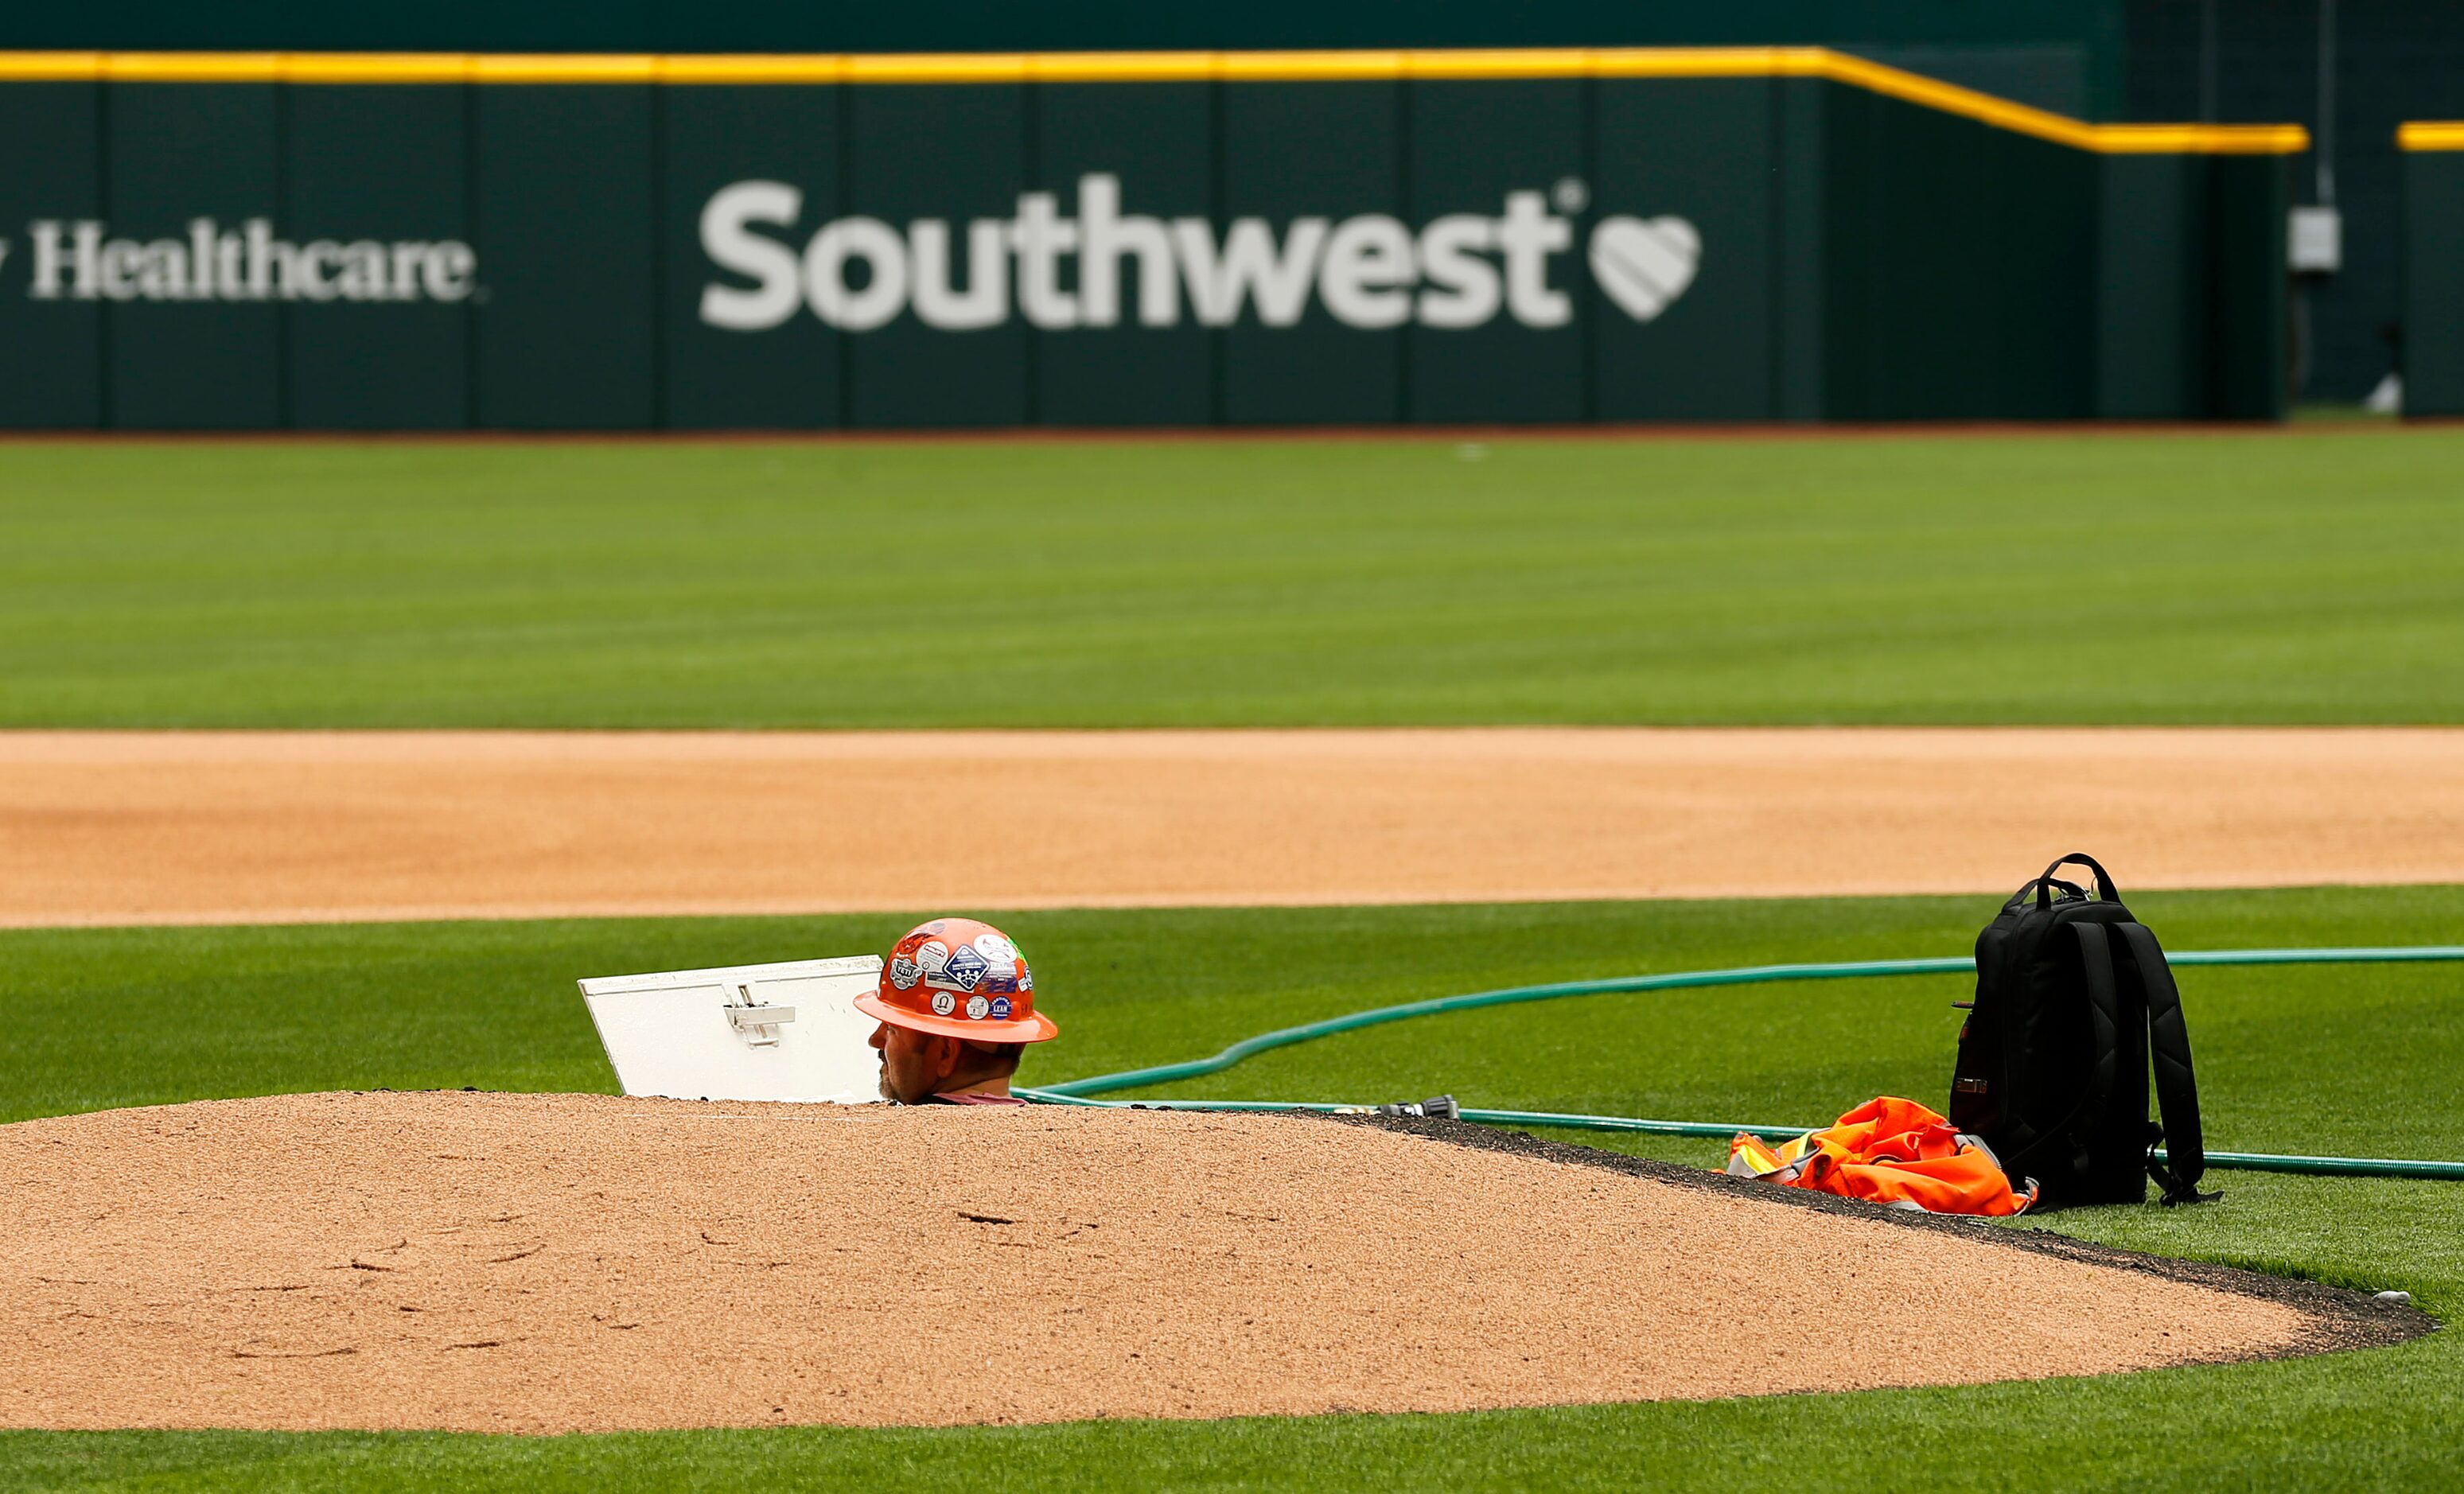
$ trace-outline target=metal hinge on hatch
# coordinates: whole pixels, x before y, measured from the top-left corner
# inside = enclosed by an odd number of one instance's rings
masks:
[[[754,998],[749,984],[739,984],[735,988],[742,1000],[725,1006],[731,1026],[753,1046],[770,1046],[779,1044],[781,1025],[796,1021],[797,1009],[791,1006],[763,1003]]]

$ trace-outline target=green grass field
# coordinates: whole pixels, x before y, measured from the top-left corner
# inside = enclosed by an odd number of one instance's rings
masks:
[[[1756,1489],[2215,1487],[2420,1488],[2464,1478],[2464,1344],[2442,1332],[2399,1348],[2299,1361],[1996,1387],[1428,1417],[1353,1417],[882,1432],[818,1429],[530,1439],[434,1435],[0,1434],[0,1483],[21,1488],[875,1486],[926,1483],[1000,1487],[1527,1486]],[[353,1087],[612,1088],[570,978],[580,974],[882,948],[908,919],[882,916],[0,933],[0,1118],[220,1095]],[[1209,1052],[1231,1039],[1304,1018],[1468,989],[1610,973],[1962,952],[1991,907],[1985,897],[1374,909],[1017,913],[1001,919],[1029,951],[1067,1035],[1023,1075],[1044,1082]],[[1944,978],[1594,998],[1438,1018],[1283,1051],[1176,1093],[1379,1100],[1451,1089],[1470,1102],[1690,1118],[1816,1121],[1878,1091],[1934,1098],[1945,1086],[1960,981]],[[2448,1155],[2464,1152],[2464,966],[2185,971],[2211,1143],[2219,1148]],[[2060,1215],[2050,1225],[2089,1238],[2371,1287],[2403,1287],[2441,1317],[2464,1307],[2464,1185],[2225,1175],[2223,1202],[2195,1211],[2111,1208]],[[2464,888],[2148,894],[2133,904],[2174,948],[2453,941],[2464,924]],[[142,994],[167,1014],[160,1033],[98,1032],[87,1014]],[[1708,1163],[1715,1146],[1661,1143],[1656,1154]],[[314,1024],[298,1018],[300,990],[332,994]]]
[[[2464,429],[2310,430],[1690,440],[1446,440],[889,444],[56,443],[0,444],[0,726],[1074,726],[1583,722],[2408,722],[2464,721],[2464,547],[2452,543]]]

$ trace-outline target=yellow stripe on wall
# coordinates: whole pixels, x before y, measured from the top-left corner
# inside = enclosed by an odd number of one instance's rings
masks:
[[[2464,151],[2464,121],[2409,121],[2400,124],[2397,134],[2398,148],[2405,151]]]
[[[714,55],[244,53],[0,53],[0,81],[250,82],[394,84],[964,84],[1029,82],[1287,81],[1591,77],[1819,77],[2071,147],[2105,153],[2290,154],[2308,148],[2308,135],[2299,125],[2116,125],[2086,122],[1821,48],[1690,48],[1686,49],[1534,49],[1397,51]],[[2407,124],[2399,138],[2407,149],[2464,149],[2464,143],[2411,144],[2412,138],[2464,141],[2464,124]]]

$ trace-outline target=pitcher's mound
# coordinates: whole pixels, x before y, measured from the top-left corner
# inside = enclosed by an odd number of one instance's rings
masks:
[[[385,1094],[300,1095],[88,1114],[0,1127],[0,1423],[30,1427],[435,1428],[526,1433],[786,1423],[913,1424],[1480,1408],[2071,1375],[2294,1351],[2355,1332],[2329,1308],[2017,1242],[1988,1227],[1924,1228],[1562,1157],[1563,1148],[1458,1145],[1424,1133],[1306,1118],[1066,1110],[830,1108],[626,1100],[589,1095]]]

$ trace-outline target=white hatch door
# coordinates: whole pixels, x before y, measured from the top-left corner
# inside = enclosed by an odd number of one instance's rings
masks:
[[[867,1042],[876,1022],[854,1009],[853,999],[876,987],[882,961],[875,956],[854,956],[583,979],[578,983],[626,1095],[867,1104],[877,1099],[878,1058]]]

